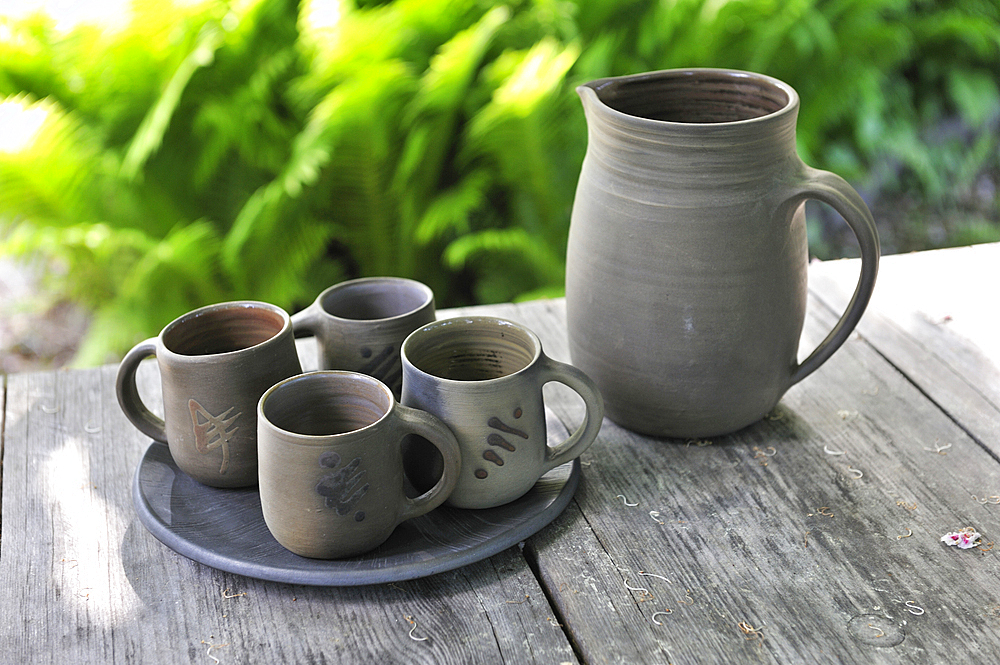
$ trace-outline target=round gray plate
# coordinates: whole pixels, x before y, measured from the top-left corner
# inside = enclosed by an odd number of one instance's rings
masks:
[[[443,506],[423,516],[401,523],[383,545],[361,556],[340,560],[319,560],[300,557],[283,548],[269,532],[263,520],[258,489],[216,489],[198,483],[177,468],[165,444],[154,442],[146,451],[136,471],[133,483],[133,502],[141,522],[157,539],[186,557],[221,570],[260,579],[296,584],[327,586],[350,586],[401,581],[437,574],[487,558],[531,536],[553,520],[567,506],[579,483],[580,468],[577,460],[547,472],[525,496],[506,505],[484,510],[463,510]],[[547,409],[547,425],[550,442],[566,439],[566,429]]]

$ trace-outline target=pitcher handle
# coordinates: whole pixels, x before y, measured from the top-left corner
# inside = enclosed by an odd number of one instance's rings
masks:
[[[155,356],[157,348],[156,338],[150,338],[138,344],[129,351],[120,364],[116,379],[116,392],[119,403],[125,415],[139,431],[157,441],[167,443],[167,438],[164,421],[150,411],[143,402],[138,391],[136,381],[136,373],[142,360],[151,356]]]
[[[850,302],[842,316],[827,336],[793,372],[789,385],[796,384],[821,366],[847,339],[858,323],[871,297],[877,273],[880,253],[878,233],[871,213],[859,194],[842,178],[832,173],[806,167],[804,180],[798,189],[791,195],[786,203],[797,206],[809,199],[817,200],[830,206],[842,216],[855,234],[860,246],[862,263],[859,281]]]

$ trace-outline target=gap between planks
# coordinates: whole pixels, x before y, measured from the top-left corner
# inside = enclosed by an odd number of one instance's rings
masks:
[[[875,345],[864,335],[856,329],[852,333],[899,374],[916,390],[963,432],[980,448],[988,454],[991,458],[1000,464],[1000,456],[995,452],[973,431],[968,427],[943,404],[925,389],[902,367]],[[817,303],[824,308],[834,317],[839,317],[842,313],[824,295],[823,291],[810,287],[809,291]],[[990,399],[970,383],[970,388],[976,391],[985,401]],[[889,326],[896,327],[894,322],[884,318],[880,323]],[[919,340],[912,340],[920,346],[927,349]],[[877,312],[872,312],[871,316],[877,316]],[[908,336],[903,330],[899,334]],[[933,353],[933,348],[926,351]]]
[[[0,384],[2,384],[2,389],[0,389],[0,542],[2,542],[3,526],[3,491],[4,459],[6,435],[6,430],[7,412],[6,408],[8,377],[7,374],[0,374]]]

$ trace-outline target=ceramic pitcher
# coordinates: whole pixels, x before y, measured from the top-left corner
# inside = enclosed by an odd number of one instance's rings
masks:
[[[607,415],[620,425],[643,434],[668,437],[707,437],[733,432],[760,419],[772,410],[785,392],[824,363],[849,336],[870,300],[879,261],[879,242],[873,218],[860,196],[839,176],[807,167],[796,154],[795,125],[800,98],[788,84],[766,76],[740,71],[695,69],[662,71],[593,81],[578,88],[588,122],[588,144],[574,203],[567,251],[566,296],[571,361],[595,380],[604,397]],[[842,215],[858,239],[862,260],[860,279],[847,310],[823,342],[800,364],[797,352],[806,309],[808,252],[804,208],[809,198],[827,204]]]

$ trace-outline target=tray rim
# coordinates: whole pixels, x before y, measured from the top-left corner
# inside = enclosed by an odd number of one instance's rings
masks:
[[[301,585],[334,587],[379,584],[417,579],[456,569],[488,558],[536,534],[563,512],[575,495],[581,476],[580,461],[575,459],[548,472],[552,473],[571,465],[566,481],[553,500],[528,518],[497,534],[471,544],[463,549],[444,551],[430,559],[389,565],[382,558],[380,566],[360,567],[358,559],[330,560],[309,559],[288,553],[303,562],[304,568],[292,568],[254,561],[237,560],[183,537],[160,520],[147,499],[142,486],[142,471],[155,447],[167,448],[166,444],[153,441],[143,454],[133,475],[132,488],[133,505],[141,523],[155,538],[178,554],[221,571],[267,581]]]

